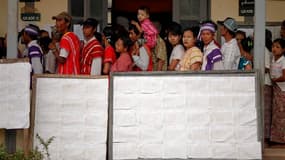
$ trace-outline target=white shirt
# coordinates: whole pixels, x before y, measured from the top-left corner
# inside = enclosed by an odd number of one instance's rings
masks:
[[[237,70],[238,68],[239,61],[241,56],[239,48],[237,42],[235,38],[234,38],[229,41],[224,43],[221,49],[222,55],[223,55],[223,59],[224,69],[227,70]]]
[[[283,71],[285,68],[285,58],[283,55],[276,61],[275,62],[274,58],[272,58],[272,62],[270,68],[270,72],[271,78],[278,78],[282,76],[283,72]]]
[[[180,61],[183,57],[185,53],[185,51],[182,45],[180,44],[179,44],[175,46],[172,51],[171,54],[169,61],[169,64],[171,64],[172,60],[178,60]],[[178,71],[180,67],[179,68],[179,63],[178,63],[175,68],[176,71]]]
[[[53,74],[56,73],[56,58],[54,54],[53,54],[51,50],[46,54],[44,56],[44,60],[45,72],[48,72]]]
[[[272,54],[265,46],[265,68],[266,68],[270,69],[270,64],[272,61]],[[272,85],[271,78],[270,80],[270,75],[269,73],[265,73],[265,77],[264,82],[266,85]]]
[[[147,71],[149,63],[149,58],[150,58],[145,47],[144,48],[143,46],[139,48],[139,56],[135,55],[132,56],[132,58],[134,62],[134,64],[142,70],[145,71]]]

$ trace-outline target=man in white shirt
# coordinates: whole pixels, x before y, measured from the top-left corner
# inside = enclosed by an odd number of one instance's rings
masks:
[[[240,52],[237,41],[236,41],[235,37],[235,33],[237,30],[237,26],[236,21],[232,18],[228,17],[223,21],[218,21],[218,25],[219,23],[221,25],[220,32],[221,30],[221,35],[224,37],[225,41],[225,42],[222,46],[221,50],[223,57],[223,62],[225,71],[226,70],[237,70],[241,55]]]

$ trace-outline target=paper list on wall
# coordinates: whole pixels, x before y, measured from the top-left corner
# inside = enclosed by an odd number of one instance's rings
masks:
[[[51,159],[63,160],[66,159],[72,160],[83,159],[87,159],[102,160],[106,158],[107,144],[107,136],[108,102],[108,79],[80,79],[72,78],[74,79],[62,78],[37,78],[36,112],[35,123],[35,135],[38,134],[46,140],[52,136],[56,136],[54,140],[50,145],[50,151]],[[34,146],[39,146],[38,140],[34,137]]]
[[[237,77],[229,76],[218,77],[214,76],[203,77],[185,76],[179,78],[170,76],[147,76],[142,78],[138,78],[134,76],[118,77],[114,76],[114,82],[122,88],[133,88],[132,81],[140,84],[140,90],[123,91],[114,89],[113,93],[114,99],[113,109],[114,115],[114,128],[121,128],[113,133],[113,159],[119,159],[158,158],[178,158],[182,159],[193,158],[208,158],[223,159],[227,158],[236,159],[261,159],[261,145],[258,141],[257,132],[257,117],[255,105],[255,91],[254,76]],[[246,142],[252,150],[251,154],[246,151],[250,148],[244,146]],[[125,104],[124,108],[117,107],[117,104]],[[127,132],[132,132],[132,136],[128,135]],[[127,103],[128,99],[132,103]],[[127,131],[123,128],[131,129]],[[246,131],[247,135],[242,134]],[[151,86],[148,84],[156,84]],[[125,153],[133,153],[130,155]]]
[[[29,116],[30,114],[30,79],[31,67],[30,63],[18,62],[20,63],[6,63],[0,64],[0,91],[1,89],[0,96],[0,102],[1,106],[0,109],[0,128],[11,129],[18,129],[29,128],[30,122]]]

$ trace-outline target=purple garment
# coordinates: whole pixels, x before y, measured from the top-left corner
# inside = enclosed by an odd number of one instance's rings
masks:
[[[209,53],[207,57],[207,61],[206,70],[212,70],[215,62],[221,61],[222,59],[222,55],[220,49],[213,49],[215,50],[211,50],[213,51]]]
[[[43,63],[43,55],[42,51],[40,47],[37,43],[33,44],[33,42],[29,44],[28,47],[28,55],[30,63],[31,65],[32,63],[32,58],[39,57],[42,65]],[[32,75],[34,74],[34,69],[32,68],[31,76]]]

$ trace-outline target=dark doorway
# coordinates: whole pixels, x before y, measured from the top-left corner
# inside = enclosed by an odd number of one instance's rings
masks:
[[[116,24],[118,20],[118,19],[123,21],[137,20],[137,9],[141,6],[146,6],[150,8],[150,19],[154,22],[159,22],[161,26],[161,30],[163,31],[165,26],[171,22],[172,20],[172,0],[131,0],[133,1],[127,0],[113,0],[112,15],[112,24]],[[125,20],[121,20],[123,19],[125,19]]]

